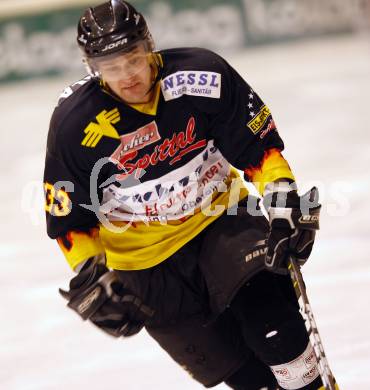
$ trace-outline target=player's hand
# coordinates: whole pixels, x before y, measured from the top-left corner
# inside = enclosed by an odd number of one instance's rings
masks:
[[[279,274],[288,274],[287,266],[290,255],[294,255],[299,265],[303,265],[307,260],[312,250],[316,232],[319,228],[319,217],[321,206],[318,202],[318,189],[314,187],[300,198],[296,191],[292,191],[285,193],[273,192],[262,200],[269,215],[270,230],[267,242],[268,247],[265,262],[266,269]]]
[[[114,271],[110,271],[104,264],[94,262],[92,259],[89,259],[79,273],[70,282],[69,291],[59,290],[62,296],[68,300],[68,307],[75,311],[85,320],[89,320],[94,324],[107,333],[116,337],[133,335],[139,332],[143,327],[147,319],[151,317],[154,313],[151,309],[142,303],[140,299],[131,294],[116,277]]]

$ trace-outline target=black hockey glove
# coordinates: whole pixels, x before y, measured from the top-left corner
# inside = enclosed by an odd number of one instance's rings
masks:
[[[293,255],[301,266],[306,262],[312,250],[316,232],[319,228],[319,217],[321,206],[318,202],[318,189],[314,187],[300,198],[296,191],[282,192],[273,192],[263,198],[263,203],[269,215],[270,226],[270,230],[267,242],[268,247],[265,262],[266,269],[279,274],[288,274],[288,266],[289,256]]]
[[[79,314],[83,320],[89,320],[105,332],[115,337],[126,336],[131,336],[139,332],[145,324],[146,320],[154,314],[153,310],[143,304],[140,299],[131,294],[116,277],[114,271],[110,271],[103,263],[96,263],[93,259],[89,259],[78,274],[70,282],[69,291],[59,290],[60,294],[68,300],[68,306]]]

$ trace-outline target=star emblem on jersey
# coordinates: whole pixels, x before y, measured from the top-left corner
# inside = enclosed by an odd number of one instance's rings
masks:
[[[255,112],[253,110],[254,96],[254,92],[251,88],[250,90],[250,93],[248,94],[249,102],[248,104],[249,114],[250,117],[254,117],[255,116]]]
[[[97,123],[91,121],[88,126],[85,128],[84,132],[86,135],[80,144],[83,146],[94,148],[99,142],[103,136],[116,139],[121,139],[117,131],[117,130],[112,126],[120,121],[120,114],[117,107],[110,111],[104,110],[99,113],[96,117]]]
[[[262,104],[262,106],[259,104],[257,99],[255,99],[255,93],[251,87],[249,95],[248,96],[249,100],[248,105],[249,115],[252,119],[247,123],[247,127],[255,134],[261,131],[265,124],[268,118],[271,117],[271,113],[269,109],[266,105]],[[272,129],[271,127],[264,135]]]

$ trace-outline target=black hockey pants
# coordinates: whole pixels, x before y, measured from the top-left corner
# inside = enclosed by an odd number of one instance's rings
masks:
[[[275,275],[263,270],[266,237],[269,226],[262,214],[251,216],[248,212],[246,199],[239,205],[237,215],[224,215],[209,226],[199,235],[162,263],[154,267],[138,271],[116,271],[126,287],[157,311],[152,320],[146,327],[147,331],[176,362],[190,373],[193,378],[209,388],[224,381],[234,390],[258,390],[264,387],[273,390],[277,389],[277,383],[268,366],[288,362],[301,354],[307,346],[308,338],[297,304],[289,277]],[[267,333],[277,331],[277,336],[266,338]],[[319,386],[306,388],[317,390]]]

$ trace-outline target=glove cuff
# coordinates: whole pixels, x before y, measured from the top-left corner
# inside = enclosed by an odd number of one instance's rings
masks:
[[[291,191],[297,191],[297,187],[296,182],[293,182],[286,180],[283,181],[271,182],[266,185],[263,193],[263,197],[266,197],[273,193],[287,193]]]
[[[263,200],[262,202],[268,214],[271,208],[299,208],[300,202],[300,198],[297,192],[297,187],[295,182],[291,183],[285,182],[279,182],[277,183],[270,183],[267,185],[263,195]]]
[[[268,209],[269,219],[270,225],[279,228],[287,228],[294,229],[298,228],[306,230],[319,230],[319,218],[321,206],[318,202],[318,189],[314,187],[300,198],[296,191],[292,191],[285,193],[273,193],[269,195],[271,202]]]

